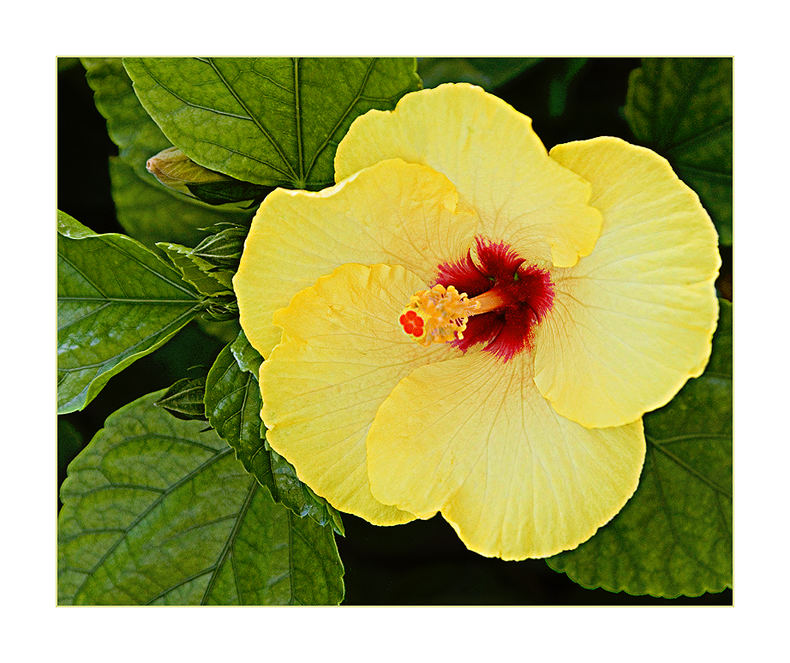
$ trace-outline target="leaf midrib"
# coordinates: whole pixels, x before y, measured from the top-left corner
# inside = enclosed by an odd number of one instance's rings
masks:
[[[200,605],[205,605],[213,589],[217,579],[223,567],[225,560],[230,552],[245,516],[249,508],[253,498],[257,491],[258,484],[254,477],[251,477],[251,481],[244,501],[241,506],[237,515],[233,526],[221,551],[206,587],[200,601]],[[237,591],[239,603],[242,604],[242,597]],[[233,575],[235,579],[235,571],[233,571]]]
[[[234,98],[248,115],[247,119],[251,120],[259,130],[266,138],[281,158],[293,177],[296,178],[296,174],[291,163],[286,157],[282,149],[279,144],[261,122],[252,113],[246,104],[227,80],[216,65],[213,58],[207,58],[206,61],[228,91]]]
[[[156,299],[136,298],[102,297],[64,296],[58,295],[58,302],[99,302],[110,303],[133,304],[184,304],[195,305],[197,298],[187,299]]]
[[[377,58],[372,58],[369,63],[361,84],[359,89],[341,117],[332,129],[327,135],[316,151],[308,167],[305,180],[309,180],[310,175],[318,158],[349,114],[362,97],[362,94],[368,83],[370,76],[377,61]]]
[[[278,172],[291,178],[290,184],[300,188],[307,186],[328,186],[333,181],[310,182],[310,177],[318,159],[346,119],[361,99],[368,99],[364,93],[378,58],[371,58],[358,89],[333,127],[325,136],[308,163],[304,153],[304,144],[299,62],[300,58],[291,58],[293,70],[293,92],[295,115],[297,151],[297,166],[293,165],[278,142],[257,116],[253,113],[239,93],[230,83],[217,65],[214,58],[195,57],[193,59],[210,67],[220,82],[244,111],[246,115],[237,114],[219,110],[190,101],[178,94],[156,77],[141,58],[140,64],[152,81],[180,102],[190,107],[231,117],[237,119],[253,122],[277,154],[287,169],[288,173],[258,158],[223,147],[246,158],[250,158],[269,167]],[[282,89],[286,88],[267,77],[268,80]],[[397,94],[384,99],[390,103]],[[368,98],[379,100],[376,96]]]
[[[135,349],[148,341],[164,334],[168,334],[174,328],[179,329],[181,325],[178,324],[182,319],[195,313],[194,309],[190,308],[180,315],[155,331],[132,345],[124,348],[122,352],[113,355],[104,360],[91,364],[87,364],[76,367],[62,368],[58,367],[58,372],[63,374],[76,372],[93,368],[98,368],[114,361],[119,358],[127,358],[135,354]],[[86,390],[91,385],[86,385]]]
[[[704,483],[710,488],[731,500],[732,496],[728,491],[720,487],[714,482],[689,465],[675,454],[665,448],[660,442],[645,434],[646,441],[650,443],[654,449],[662,453],[684,470]]]

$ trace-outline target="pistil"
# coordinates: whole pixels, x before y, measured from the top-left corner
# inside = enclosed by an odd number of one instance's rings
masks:
[[[419,344],[425,346],[435,343],[449,343],[464,352],[475,345],[484,344],[483,349],[505,361],[530,348],[535,328],[552,307],[554,296],[554,288],[549,271],[536,265],[531,265],[505,242],[493,242],[483,237],[475,237],[474,258],[471,249],[463,259],[437,265],[438,279],[432,288],[415,293],[399,317],[402,330]]]

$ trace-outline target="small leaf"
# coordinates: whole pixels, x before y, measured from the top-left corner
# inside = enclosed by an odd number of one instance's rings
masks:
[[[66,214],[58,212],[58,412],[62,414],[84,408],[99,392],[112,376],[162,345],[198,313],[200,301],[196,292],[183,282],[176,271],[137,241],[120,234],[96,234]]]
[[[206,421],[204,401],[205,385],[205,377],[197,378],[184,378],[176,382],[166,390],[159,400],[155,402],[156,406],[163,408],[178,419],[187,420],[199,420]]]
[[[140,101],[171,142],[199,164],[242,181],[272,187],[320,189],[334,182],[333,160],[337,145],[355,118],[371,109],[391,109],[402,95],[421,86],[414,59],[398,58],[125,58],[124,63]]]
[[[668,159],[679,177],[695,190],[716,225],[722,245],[732,245],[732,58],[660,58],[643,60],[642,67],[633,71],[629,80],[625,116],[636,138]]]
[[[251,345],[247,339],[243,331],[240,331],[237,337],[230,345],[231,352],[236,360],[239,367],[242,371],[251,372],[257,381],[260,367],[263,360],[260,354]]]
[[[732,310],[730,304],[720,299],[720,322],[714,338],[713,352],[705,372],[699,378],[690,380],[668,405],[644,417],[647,453],[638,490],[620,513],[591,539],[577,548],[546,560],[552,569],[564,572],[574,581],[586,587],[672,598],[682,595],[697,596],[705,592],[719,592],[732,586]]]
[[[280,502],[300,516],[308,516],[322,525],[331,524],[339,534],[343,533],[341,518],[323,499],[317,496],[299,480],[293,468],[284,459],[268,448],[262,435],[262,422],[260,416],[262,403],[256,374],[240,369],[232,349],[239,339],[222,350],[208,374],[206,383],[205,406],[209,422],[236,452],[236,456],[245,468],[264,486],[269,489],[275,501]]]
[[[540,62],[543,58],[481,58],[441,57],[439,58],[419,58],[418,63],[418,72],[422,79],[424,87],[431,88],[447,82],[464,82],[478,85],[490,91],[494,90]]]
[[[152,404],[164,393],[157,392],[141,398],[113,413],[83,452],[71,464],[61,491],[62,504],[58,532],[59,604],[186,605],[209,604],[337,604],[343,599],[342,567],[331,530],[299,517],[277,504],[236,461],[230,448],[201,422],[177,420]]]

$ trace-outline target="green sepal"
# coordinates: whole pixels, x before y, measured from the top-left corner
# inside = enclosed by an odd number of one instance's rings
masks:
[[[249,227],[226,223],[214,225],[214,232],[202,240],[193,250],[192,255],[203,260],[218,270],[223,270],[235,273],[240,261],[247,235],[249,231]]]
[[[232,294],[232,289],[230,289],[213,274],[214,266],[194,254],[194,249],[174,243],[162,242],[156,244],[180,271],[184,280],[190,283],[201,293],[207,295]]]
[[[187,420],[198,420],[207,421],[204,403],[205,384],[206,380],[205,375],[197,378],[184,378],[172,384],[154,404],[163,408],[178,419]]]

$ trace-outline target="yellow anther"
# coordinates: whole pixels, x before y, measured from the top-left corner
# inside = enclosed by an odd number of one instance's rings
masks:
[[[421,345],[427,346],[433,343],[442,343],[463,338],[463,332],[466,328],[469,316],[480,306],[479,302],[470,301],[466,293],[459,293],[453,285],[447,287],[437,284],[430,289],[417,292],[411,298],[409,303],[402,312],[399,321],[405,333],[411,336]]]

